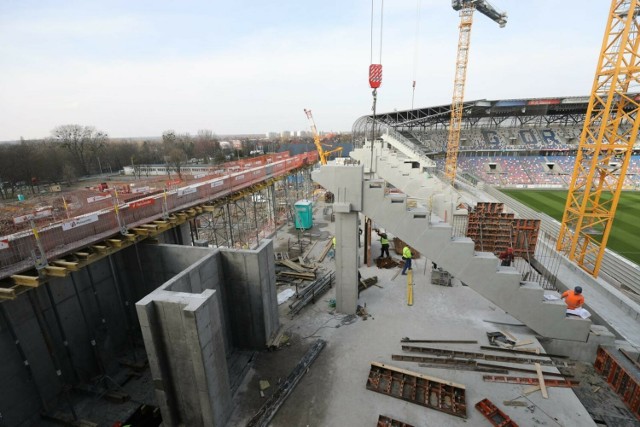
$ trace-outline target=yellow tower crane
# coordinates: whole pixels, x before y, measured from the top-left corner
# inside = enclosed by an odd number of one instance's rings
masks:
[[[326,165],[328,160],[331,155],[335,153],[339,153],[342,151],[342,147],[338,147],[332,150],[326,151],[324,150],[323,145],[327,145],[321,142],[319,134],[314,120],[312,114],[311,110],[303,109],[310,123],[310,125],[313,135],[315,145],[319,155],[320,161],[322,165]]]
[[[636,94],[630,95],[628,91],[638,92],[640,73],[640,59],[638,55],[640,40],[638,16],[640,12],[640,0],[613,0],[611,6],[585,120],[581,136],[564,212],[557,248],[573,260],[584,270],[597,277],[615,215],[623,184],[640,124],[640,104]]]
[[[452,0],[453,9],[460,12],[459,39],[457,54],[453,97],[452,101],[445,167],[445,176],[453,183],[456,176],[457,160],[459,148],[460,131],[462,120],[467,67],[474,10],[477,10],[498,24],[501,28],[505,26],[507,21],[507,15],[498,11],[488,2],[484,0]]]

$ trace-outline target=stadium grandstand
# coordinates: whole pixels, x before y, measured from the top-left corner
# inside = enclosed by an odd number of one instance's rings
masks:
[[[505,187],[530,188],[564,188],[568,186],[573,172],[575,157],[590,98],[580,97],[515,99],[499,100],[478,100],[465,102],[458,160],[458,176],[474,183],[480,182]],[[447,142],[451,105],[433,107],[379,114],[375,119],[377,136],[382,133],[392,137],[402,144],[435,160],[437,169],[443,171]],[[640,190],[640,143],[636,143],[623,186],[627,190]],[[373,119],[371,115],[360,117],[353,125],[352,134],[354,146],[361,146],[371,134]]]

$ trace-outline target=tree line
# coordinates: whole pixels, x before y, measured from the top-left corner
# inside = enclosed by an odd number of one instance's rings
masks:
[[[69,184],[82,177],[102,173],[116,173],[126,166],[133,166],[136,171],[138,166],[144,164],[167,164],[179,175],[182,166],[194,157],[206,163],[218,163],[224,161],[227,154],[221,149],[219,140],[211,130],[201,130],[194,136],[187,134],[179,134],[172,130],[164,131],[160,140],[145,139],[141,140],[121,139],[116,140],[110,139],[107,133],[90,126],[74,125],[59,126],[52,130],[50,137],[38,140],[27,140],[22,138],[18,143],[0,144],[0,197],[5,198],[14,198],[19,191],[30,191],[35,194],[40,185],[61,184]],[[247,156],[248,152],[237,154]]]

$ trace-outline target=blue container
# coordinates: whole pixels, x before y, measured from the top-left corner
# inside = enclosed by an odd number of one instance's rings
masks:
[[[23,201],[25,200],[25,196],[22,194],[18,194],[18,201]]]
[[[312,228],[313,224],[313,202],[306,200],[301,200],[296,202],[294,206],[295,212],[295,227],[298,229],[308,229]]]

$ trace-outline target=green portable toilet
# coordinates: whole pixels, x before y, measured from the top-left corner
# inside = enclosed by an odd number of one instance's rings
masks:
[[[305,200],[301,200],[296,202],[294,206],[295,212],[295,227],[298,229],[308,229],[312,228],[313,224],[313,205],[311,201]]]

